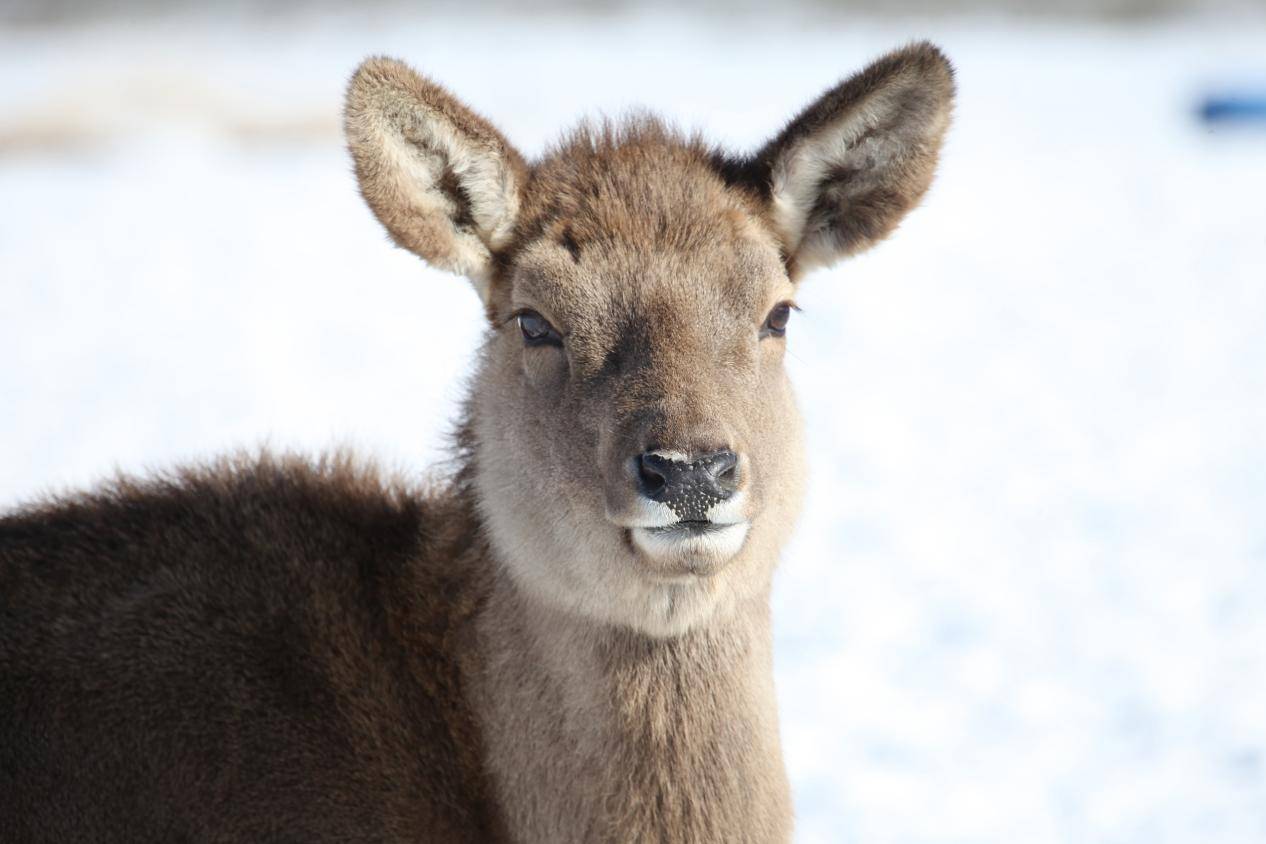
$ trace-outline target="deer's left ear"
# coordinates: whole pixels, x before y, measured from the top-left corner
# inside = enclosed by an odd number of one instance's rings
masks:
[[[953,70],[941,51],[929,43],[918,43],[887,55],[833,88],[809,106],[754,157],[755,176],[768,195],[772,217],[790,261],[800,270],[826,265],[870,246],[887,236],[922,197],[931,182],[943,138],[949,122],[954,95]]]

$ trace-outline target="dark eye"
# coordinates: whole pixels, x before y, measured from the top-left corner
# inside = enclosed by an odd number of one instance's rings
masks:
[[[526,344],[530,346],[547,345],[562,346],[562,338],[558,331],[543,317],[539,313],[529,310],[524,310],[515,315]]]
[[[783,302],[776,305],[769,313],[760,333],[762,337],[768,336],[781,337],[785,335],[786,329],[791,313],[795,306],[789,302]]]

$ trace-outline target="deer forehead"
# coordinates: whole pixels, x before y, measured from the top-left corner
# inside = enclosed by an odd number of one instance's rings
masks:
[[[712,171],[680,150],[664,145],[656,157],[629,157],[625,148],[586,158],[587,166],[556,173],[553,161],[542,164],[528,194],[527,234],[510,265],[508,308],[537,308],[564,330],[583,331],[639,318],[663,320],[680,314],[711,318],[719,329],[735,318],[746,321],[789,293],[791,286],[773,229],[738,191],[724,186]]]

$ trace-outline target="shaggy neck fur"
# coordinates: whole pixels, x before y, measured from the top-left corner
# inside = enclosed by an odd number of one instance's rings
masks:
[[[632,830],[653,831],[652,841],[768,841],[785,839],[788,795],[778,743],[767,600],[756,601],[722,626],[702,628],[677,638],[660,639],[579,619],[526,600],[507,576],[497,576],[486,607],[476,622],[476,641],[482,664],[472,683],[472,705],[483,735],[491,785],[506,825],[525,841],[620,841]]]

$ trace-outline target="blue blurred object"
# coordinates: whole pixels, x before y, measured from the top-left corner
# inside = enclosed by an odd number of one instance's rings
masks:
[[[1202,121],[1206,123],[1249,123],[1266,125],[1266,92],[1260,93],[1243,93],[1212,95],[1205,98],[1200,105],[1199,114]]]

